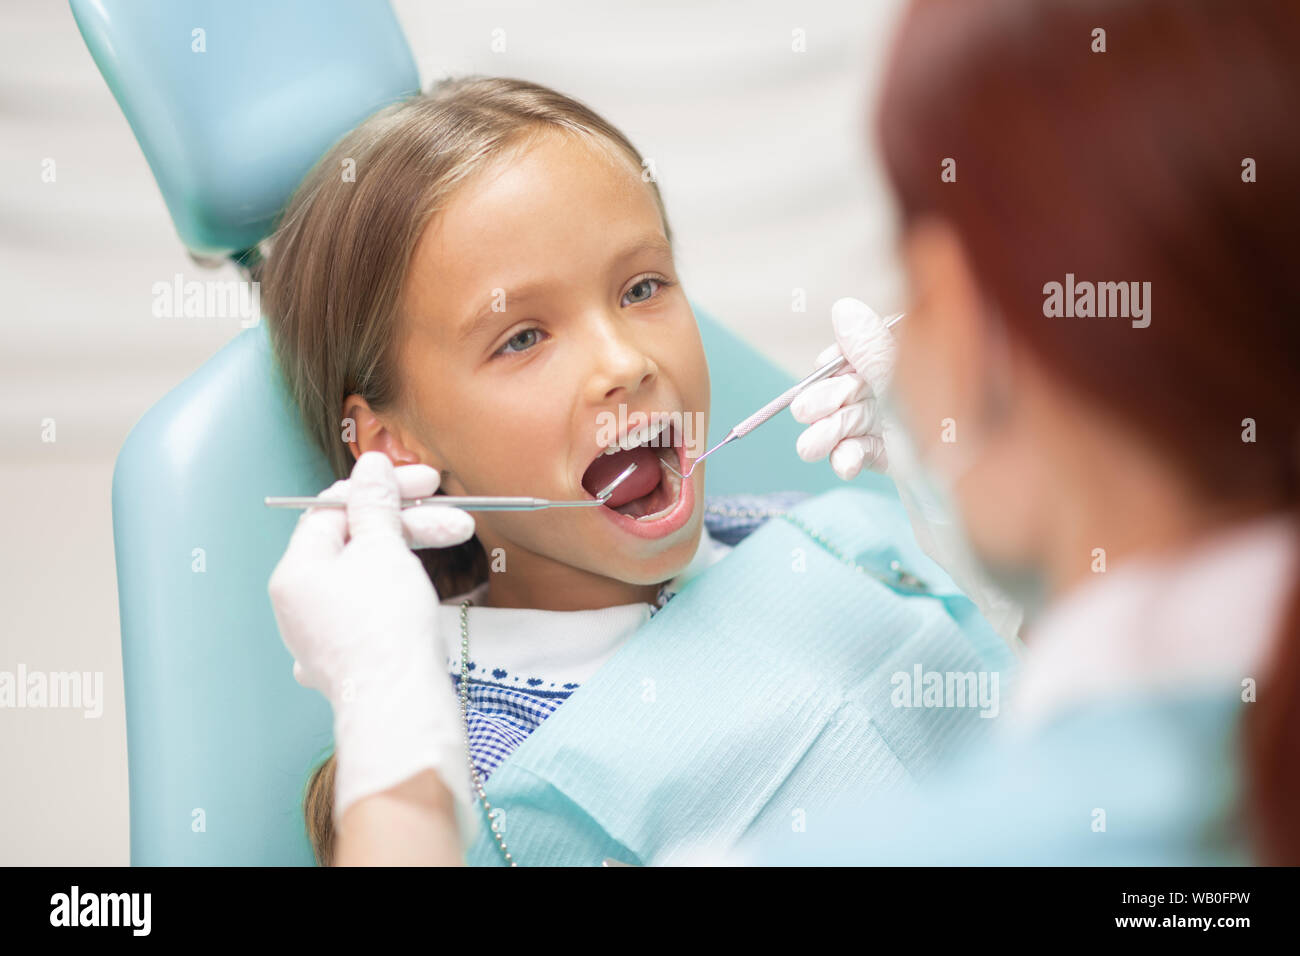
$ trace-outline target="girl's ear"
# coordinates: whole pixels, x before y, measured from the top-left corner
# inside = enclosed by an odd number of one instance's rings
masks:
[[[382,419],[374,413],[365,399],[359,395],[353,394],[346,397],[343,404],[343,439],[348,445],[355,459],[365,452],[375,450],[385,453],[395,466],[423,463],[442,471],[441,463],[433,460],[422,448],[405,436],[404,431],[393,416],[386,416]]]

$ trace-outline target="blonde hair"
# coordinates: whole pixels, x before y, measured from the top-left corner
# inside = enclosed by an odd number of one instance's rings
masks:
[[[645,166],[641,155],[624,135],[585,105],[552,89],[518,79],[473,76],[442,81],[429,91],[379,110],[346,135],[313,167],[290,201],[253,277],[258,278],[273,351],[307,431],[337,477],[347,478],[355,461],[343,436],[343,399],[350,394],[360,394],[374,411],[402,414],[404,389],[396,359],[401,337],[400,299],[412,254],[428,223],[464,181],[496,162],[506,162],[528,148],[541,133],[559,131],[582,138],[615,161],[630,160],[639,172]],[[483,548],[474,539],[456,548],[417,551],[440,594],[459,594],[487,577]],[[319,864],[333,863],[332,817],[334,761],[332,754],[309,778],[304,804],[308,833]],[[652,177],[648,182],[660,213],[666,238],[672,241],[662,197]]]

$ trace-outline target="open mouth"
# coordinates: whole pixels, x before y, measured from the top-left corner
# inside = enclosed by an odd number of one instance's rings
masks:
[[[645,524],[668,516],[681,501],[682,479],[665,465],[671,461],[675,467],[681,468],[678,445],[681,439],[672,421],[666,421],[661,429],[652,428],[643,436],[647,443],[629,449],[599,454],[582,476],[582,486],[593,495],[608,484],[633,462],[639,467],[612,493],[604,506],[624,516]]]

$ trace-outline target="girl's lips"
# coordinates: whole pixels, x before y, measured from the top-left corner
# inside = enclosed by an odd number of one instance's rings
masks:
[[[695,499],[694,490],[694,475],[681,481],[681,489],[675,506],[666,514],[658,518],[641,520],[624,515],[607,506],[592,509],[602,513],[620,529],[634,536],[646,539],[657,539],[665,537],[684,527],[693,515]],[[672,448],[677,457],[679,471],[685,472],[686,468],[684,445],[678,444]]]

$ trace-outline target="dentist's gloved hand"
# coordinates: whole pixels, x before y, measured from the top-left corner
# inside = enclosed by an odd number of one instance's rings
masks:
[[[435,771],[453,796],[463,847],[473,839],[477,827],[458,701],[446,668],[445,636],[438,633],[438,596],[422,564],[410,547],[450,546],[468,540],[475,533],[472,515],[454,508],[423,508],[419,517],[403,514],[398,503],[405,490],[430,495],[438,483],[437,472],[426,466],[409,466],[402,478],[384,453],[368,452],[359,457],[348,480],[337,482],[321,496],[347,501],[347,509],[313,508],[302,514],[283,557],[272,573],[268,588],[281,637],[295,658],[294,675],[304,686],[319,689],[332,705],[337,763],[333,815],[336,826],[355,800],[390,788],[428,768]]]
[[[797,452],[804,461],[815,461],[828,456],[833,470],[844,480],[852,479],[865,467],[884,472],[889,464],[877,399],[888,386],[896,354],[895,340],[881,317],[861,301],[843,297],[832,305],[832,322],[837,342],[819,354],[815,364],[821,366],[842,354],[851,364],[843,371],[808,387],[789,406],[796,420],[809,426],[797,439]]]

